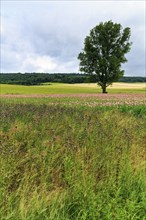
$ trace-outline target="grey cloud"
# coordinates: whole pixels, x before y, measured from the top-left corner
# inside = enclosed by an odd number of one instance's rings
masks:
[[[1,71],[7,71],[7,69],[15,71],[38,71],[42,69],[42,71],[67,72],[77,72],[79,68],[79,62],[76,57],[83,47],[84,39],[89,33],[91,29],[101,21],[113,20],[115,22],[121,23],[123,27],[131,27],[132,34],[131,39],[133,42],[131,52],[127,55],[128,59],[128,63],[123,65],[124,68],[127,75],[144,75],[145,67],[145,22],[144,20],[145,12],[143,8],[143,2],[126,1],[102,1],[92,1],[94,2],[80,1],[81,2],[73,1],[68,2],[66,1],[59,2],[47,1],[49,2],[33,1],[30,2],[26,1],[20,2],[13,1],[9,2],[2,3],[2,25],[4,30],[2,30],[2,42],[1,40],[2,48],[1,50],[2,54],[2,60],[1,58],[2,66]]]

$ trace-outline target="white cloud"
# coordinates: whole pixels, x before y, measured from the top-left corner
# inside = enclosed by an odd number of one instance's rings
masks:
[[[39,71],[54,72],[77,72],[79,63],[77,60],[77,56],[83,47],[84,39],[89,33],[91,29],[101,21],[113,20],[114,22],[121,23],[123,27],[130,27],[132,32],[131,39],[133,42],[132,48],[130,52],[127,56],[129,62],[125,66],[127,75],[140,75],[138,74],[144,75],[145,67],[145,14],[144,1],[65,1],[16,1],[10,0],[12,1],[2,1],[1,30],[1,72],[9,71],[20,72],[18,71],[28,72],[30,71],[35,72]]]
[[[30,56],[25,58],[25,59],[22,63],[21,71],[23,72],[28,69],[31,71],[33,71],[34,68],[37,72],[53,72],[57,66],[57,65],[53,59],[47,56],[40,56],[36,54],[32,54],[34,55],[30,55]]]

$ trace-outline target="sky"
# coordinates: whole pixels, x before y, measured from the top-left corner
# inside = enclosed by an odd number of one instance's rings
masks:
[[[107,0],[107,1],[55,1],[31,0],[27,1],[23,0],[19,0],[15,1],[11,0],[1,0],[1,8],[0,41],[1,45],[0,50],[1,54],[0,59],[0,73],[15,72],[37,72],[60,73],[75,73],[79,72],[79,60],[77,59],[78,55],[82,50],[84,46],[84,39],[91,32],[89,31],[101,22],[105,22],[111,20],[115,23],[120,23],[123,28],[130,27],[131,31],[131,36],[130,41],[132,41],[131,51],[126,55],[128,62],[122,65],[126,76],[146,76],[145,69],[146,64],[145,57],[145,32],[145,0],[140,0],[134,1],[130,0],[114,1]]]

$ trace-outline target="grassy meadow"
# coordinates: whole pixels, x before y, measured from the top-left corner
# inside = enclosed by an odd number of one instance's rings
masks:
[[[34,94],[70,94],[87,93],[92,94],[97,93],[101,93],[101,90],[99,86],[98,87],[96,83],[90,83],[74,84],[54,83],[43,83],[45,84],[34,86],[30,86],[16,85],[0,84],[1,94],[29,94],[27,95]],[[109,86],[106,90],[110,93],[144,93],[146,88],[146,87],[145,83],[113,83],[113,85]]]
[[[102,91],[93,84],[72,85],[58,84],[50,84],[52,85],[32,86],[1,85],[1,101],[0,134],[1,138],[0,155],[0,219],[5,220],[114,220],[144,220],[146,211],[146,199],[145,189],[146,185],[145,176],[146,115],[144,85],[140,83],[122,88],[123,84],[115,84],[108,89],[109,94],[96,94]]]

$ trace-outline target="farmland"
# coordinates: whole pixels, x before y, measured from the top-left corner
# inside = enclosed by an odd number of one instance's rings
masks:
[[[28,219],[33,220],[37,219],[42,220],[118,220],[145,220],[145,215],[145,148],[146,140],[145,127],[146,129],[145,86],[143,83],[138,83],[128,84],[123,89],[123,84],[114,84],[108,90],[109,94],[102,94],[99,88],[94,84],[73,85],[52,83],[49,85],[35,86],[1,85],[1,115],[0,120],[1,137],[2,143],[0,149],[0,165],[1,169],[0,178],[0,219],[23,220]]]
[[[27,95],[34,94],[79,94],[77,93],[90,94],[101,93],[101,91],[100,87],[98,87],[96,83],[90,83],[74,84],[54,83],[44,83],[43,85],[31,86],[14,85],[2,84],[0,85],[1,89],[1,94],[29,94]],[[110,93],[129,93],[141,93],[139,94],[145,93],[146,89],[146,84],[144,83],[113,83],[113,85],[108,87],[107,90]]]

